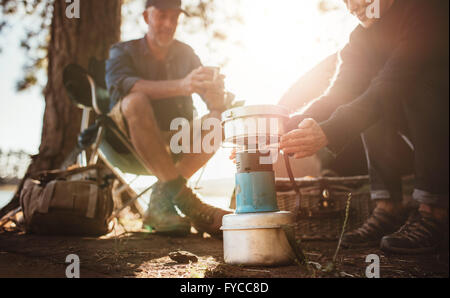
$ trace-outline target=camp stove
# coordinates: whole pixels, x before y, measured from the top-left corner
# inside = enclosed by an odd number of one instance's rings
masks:
[[[279,210],[277,203],[273,163],[277,160],[279,152],[278,145],[286,121],[289,117],[289,111],[280,106],[260,105],[235,108],[227,111],[222,115],[225,137],[224,144],[228,144],[236,149],[236,157],[237,173],[235,178],[236,186],[236,213],[224,216],[222,222],[224,246],[224,259],[226,263],[245,265],[278,265],[290,263],[293,259],[293,252],[281,226],[294,223],[295,219],[292,213]]]

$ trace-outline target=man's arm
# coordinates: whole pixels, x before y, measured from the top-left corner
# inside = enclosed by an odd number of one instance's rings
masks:
[[[362,26],[358,26],[351,34],[349,42],[342,50],[337,53],[337,66],[329,84],[322,96],[311,101],[296,114],[292,115],[290,121],[286,124],[287,131],[291,131],[297,128],[302,121],[307,118],[312,118],[317,122],[321,122],[327,120],[339,106],[352,101],[360,95],[368,88],[371,79],[377,70],[370,62],[370,45],[368,45],[368,40],[367,33]]]
[[[226,77],[220,74],[219,75],[216,81],[211,83],[211,82],[205,84],[197,92],[207,107],[210,112],[222,112],[226,109],[225,102],[225,91],[224,78]],[[202,67],[203,66],[200,59],[191,48],[189,48],[191,52],[190,55],[191,67],[194,68]],[[211,81],[211,77],[208,77],[207,80]]]
[[[349,43],[338,53],[338,66],[335,74],[332,79],[329,87],[322,96],[312,101],[301,110],[301,113],[315,119],[318,123],[327,120],[338,107],[352,101],[364,92],[368,87],[372,78],[377,70],[370,62],[370,47],[366,34],[365,29],[359,26],[351,34]]]
[[[300,124],[298,129],[291,132],[282,137],[280,147],[287,153],[292,153],[299,158],[313,155],[320,149],[325,146],[332,150],[335,154],[339,154],[349,142],[377,121],[383,113],[395,113],[395,109],[398,105],[399,101],[405,99],[414,94],[417,83],[420,79],[424,69],[433,67],[448,71],[449,56],[448,27],[448,1],[438,2],[418,1],[423,7],[415,7],[408,13],[409,19],[402,23],[403,30],[400,40],[392,54],[364,93],[351,103],[339,107],[332,117],[319,125],[312,119],[306,119]],[[440,6],[435,3],[444,4]]]
[[[211,84],[207,82],[208,76],[204,74],[202,68],[197,68],[191,72],[185,79],[161,81],[153,81],[138,79],[130,90],[130,92],[140,92],[146,94],[149,99],[161,99],[179,96],[189,96],[195,93],[199,93],[204,92],[205,89],[209,88]]]
[[[118,97],[123,97],[130,93],[130,91],[137,81],[141,80],[136,71],[133,67],[132,60],[128,53],[123,49],[121,44],[117,44],[119,45],[115,45],[110,49],[109,58],[106,62],[106,82],[109,93]]]
[[[184,95],[184,90],[182,86],[182,80],[160,81],[138,80],[133,86],[130,91],[130,93],[138,92],[143,93],[147,95],[149,99],[159,99],[172,97]]]
[[[308,103],[324,94],[329,87],[331,79],[334,77],[338,63],[338,53],[336,52],[325,59],[313,67],[299,78],[286,92],[279,101],[278,104],[288,108],[289,110],[297,112]]]
[[[438,6],[429,5],[425,1],[422,9],[415,7],[406,24],[399,43],[382,69],[372,81],[369,88],[353,102],[338,108],[331,118],[321,124],[322,129],[327,137],[328,141],[328,147],[335,153],[340,153],[349,142],[377,121],[382,113],[395,114],[395,110],[400,101],[414,95],[414,88],[419,82],[421,75],[426,67],[442,67],[448,64],[448,2],[447,9],[440,11]]]
[[[133,92],[140,92],[146,94],[149,98],[154,100],[180,96],[187,96],[197,92],[202,92],[210,86],[206,81],[207,75],[199,68],[194,69],[189,75],[182,79],[177,80],[157,81],[151,81],[140,78],[133,66],[131,58],[125,50],[119,46],[113,46],[110,51],[110,57],[106,64],[106,80],[110,94],[117,92],[121,98]]]

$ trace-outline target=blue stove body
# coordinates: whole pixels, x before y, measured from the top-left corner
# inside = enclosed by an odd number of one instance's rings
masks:
[[[279,211],[276,198],[275,179],[273,171],[265,171],[261,172],[256,172],[240,173],[236,174],[236,214],[267,212],[275,212]]]

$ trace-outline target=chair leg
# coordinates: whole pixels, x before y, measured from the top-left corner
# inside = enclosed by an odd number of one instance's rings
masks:
[[[129,200],[130,205],[133,204],[141,215],[142,216],[144,215],[145,211],[141,205],[139,204],[138,199],[140,198],[146,193],[150,190],[151,190],[154,185],[154,184],[147,188],[142,192],[141,193],[137,193],[136,191],[131,188],[131,185],[137,178],[132,179],[130,182],[126,180],[124,176],[125,176],[123,172],[122,172],[117,168],[111,165],[105,156],[99,152],[99,157],[105,164],[113,173],[116,177],[124,186],[126,191],[128,191],[131,197],[132,197],[130,201]],[[129,206],[128,203],[127,206]]]
[[[98,149],[104,135],[105,130],[103,125],[99,127],[99,129],[95,143],[94,143],[91,155],[89,162],[89,165],[94,165],[97,163],[99,154],[98,153]]]
[[[128,191],[129,191],[130,186],[128,185],[132,185],[139,177],[140,176],[137,176],[127,184],[122,184],[121,186],[114,190],[114,195],[116,196],[120,196],[123,192]]]
[[[83,108],[82,118],[80,132],[81,133],[89,127],[90,109],[91,108]],[[77,164],[81,167],[86,167],[88,164],[86,153],[86,152],[84,149],[80,154],[77,159]]]
[[[132,191],[131,187],[128,187],[128,190],[134,193],[135,195],[124,205],[119,209],[115,211],[114,212],[112,216],[115,217],[117,217],[120,213],[122,211],[127,207],[132,205],[138,202],[136,201],[146,193],[152,189],[156,183],[154,184],[144,190],[141,193],[137,194],[133,189]],[[140,206],[138,207],[136,206],[141,216],[145,213],[144,212]]]

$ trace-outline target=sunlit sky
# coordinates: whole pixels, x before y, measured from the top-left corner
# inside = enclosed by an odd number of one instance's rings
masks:
[[[341,0],[331,0],[341,8],[324,14],[318,10],[318,0],[241,0],[239,11],[245,23],[226,28],[230,43],[223,46],[213,54],[204,46],[206,42],[204,34],[188,34],[182,27],[178,29],[177,38],[191,45],[202,60],[205,65],[217,65],[222,55],[230,62],[221,70],[226,76],[226,88],[236,94],[239,100],[244,100],[249,104],[276,104],[281,97],[300,76],[327,56],[339,49],[347,42],[349,34],[356,25],[356,20],[345,11]],[[36,88],[17,94],[14,85],[21,75],[21,66],[24,60],[23,53],[17,48],[23,31],[18,24],[7,36],[0,36],[2,44],[9,44],[0,55],[0,88],[2,92],[0,98],[0,150],[24,150],[33,154],[38,152],[44,107],[44,101],[40,91]],[[122,34],[123,40],[141,37],[145,29],[144,23],[125,22]],[[228,172],[227,176],[232,175],[234,166],[227,160],[227,153],[220,149],[207,168],[213,169],[219,166]],[[205,113],[205,107],[197,97],[195,102],[200,113]],[[226,5],[235,1],[219,1],[219,9],[227,9]],[[134,5],[129,8],[135,14],[143,8],[139,5]],[[221,174],[211,170],[208,175],[212,178]],[[233,45],[230,41],[240,41],[240,46]]]

